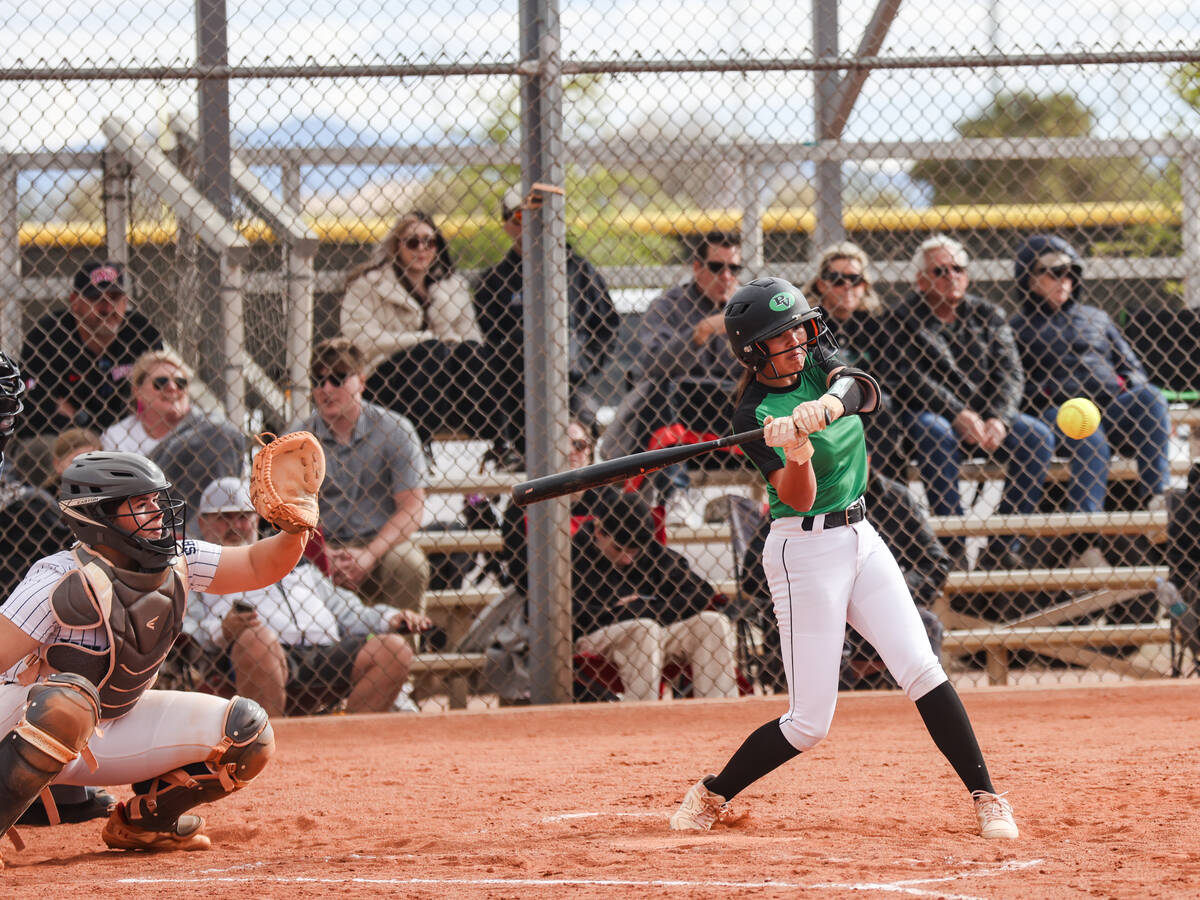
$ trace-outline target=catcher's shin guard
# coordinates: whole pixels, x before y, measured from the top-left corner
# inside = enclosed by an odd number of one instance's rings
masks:
[[[76,673],[53,674],[28,689],[23,717],[13,730],[8,733],[0,744],[0,835],[8,832],[33,801],[63,769],[84,751],[99,719],[99,695],[91,682]]]
[[[230,703],[226,713],[223,738],[205,761],[189,764],[133,786],[135,797],[113,812],[136,831],[172,833],[178,823],[182,832],[196,817],[186,817],[188,822],[178,822],[182,814],[202,803],[210,802],[243,787],[261,772],[273,754],[275,746],[273,732],[266,713],[259,704],[247,698],[235,697]]]

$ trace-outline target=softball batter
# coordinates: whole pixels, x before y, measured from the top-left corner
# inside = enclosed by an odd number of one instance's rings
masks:
[[[707,775],[689,789],[669,825],[675,830],[705,830],[737,819],[729,801],[749,785],[825,738],[837,700],[839,661],[848,622],[873,645],[902,689],[916,704],[930,734],[972,796],[983,838],[1017,838],[1018,832],[1009,802],[995,792],[965,709],[934,654],[897,563],[866,518],[862,497],[867,479],[867,457],[859,413],[872,413],[878,400],[878,385],[868,373],[843,365],[818,308],[810,308],[799,289],[782,279],[764,278],[740,287],[725,308],[725,323],[733,351],[746,366],[733,423],[735,433],[764,426],[764,441],[743,446],[767,481],[773,523],[764,548],[763,565],[778,624],[789,699],[787,713],[752,732],[718,775]]]
[[[188,588],[228,594],[267,586],[291,570],[301,555],[307,535],[281,532],[244,548],[182,540],[184,501],[173,496],[161,469],[139,454],[95,452],[79,455],[63,473],[59,505],[79,544],[36,562],[5,604],[0,619],[0,793],[0,836],[50,783],[78,785],[132,783],[134,798],[114,808],[101,835],[109,848],[137,850],[203,850],[211,846],[201,817],[189,812],[200,804],[217,800],[249,783],[270,760],[275,746],[268,716],[255,701],[188,692],[148,690],[180,630]]]

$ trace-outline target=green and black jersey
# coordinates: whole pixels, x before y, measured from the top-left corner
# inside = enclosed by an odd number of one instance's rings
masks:
[[[816,479],[817,491],[812,510],[800,512],[782,502],[768,480],[768,494],[772,518],[802,515],[814,515],[845,509],[865,492],[867,477],[867,457],[862,422],[857,414],[838,419],[825,429],[811,436],[814,452],[811,462]],[[787,388],[771,388],[756,380],[750,383],[733,416],[734,432],[747,431],[762,427],[767,415],[777,418],[790,415],[793,409],[802,402],[817,399],[826,392],[827,370],[809,357],[797,382]],[[765,478],[787,464],[783,449],[769,447],[760,440],[743,445],[743,449]]]

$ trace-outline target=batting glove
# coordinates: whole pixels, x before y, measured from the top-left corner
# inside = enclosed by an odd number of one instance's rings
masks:
[[[808,435],[824,429],[832,421],[832,414],[827,405],[819,400],[805,402],[795,407],[790,417],[799,432],[804,435]]]
[[[813,453],[812,445],[807,436],[799,433],[791,416],[778,419],[768,416],[764,419],[764,441],[769,446],[783,449],[787,459],[798,464],[802,464],[810,459]]]

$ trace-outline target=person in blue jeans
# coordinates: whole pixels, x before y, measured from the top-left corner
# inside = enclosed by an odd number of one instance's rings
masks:
[[[1095,402],[1102,412],[1101,426],[1087,439],[1068,439],[1055,429],[1061,451],[1071,458],[1071,479],[1067,492],[1071,510],[1102,511],[1106,499],[1111,455],[1115,450],[1130,455],[1138,465],[1140,499],[1144,508],[1164,508],[1163,494],[1168,486],[1170,421],[1167,402],[1161,390],[1150,383],[1142,363],[1107,312],[1082,302],[1083,262],[1072,246],[1060,237],[1039,234],[1029,237],[1017,252],[1014,268],[1017,311],[1011,322],[1027,375],[1023,408],[1053,428],[1059,406],[1067,399],[1084,396]]]
[[[959,243],[944,235],[923,241],[914,257],[914,290],[886,315],[882,330],[888,342],[883,383],[892,391],[902,427],[906,430],[932,515],[963,515],[959,476],[964,457],[983,453],[1007,464],[1006,479],[997,513],[1003,515],[1035,512],[1041,499],[1056,440],[1050,427],[1037,417],[1019,412],[1026,379],[1013,334],[1003,310],[968,291],[967,253]],[[979,568],[1024,568],[1024,545],[1017,537],[994,537],[979,560]],[[946,546],[961,567],[964,554],[961,540],[949,540]]]

